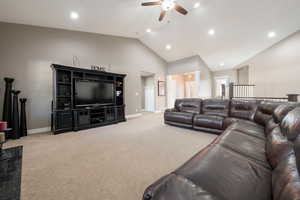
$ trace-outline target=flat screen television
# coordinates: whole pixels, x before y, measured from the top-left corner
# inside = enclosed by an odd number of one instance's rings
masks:
[[[78,106],[87,106],[96,105],[113,104],[114,102],[114,84],[111,82],[96,81],[76,79],[75,82],[75,105]]]

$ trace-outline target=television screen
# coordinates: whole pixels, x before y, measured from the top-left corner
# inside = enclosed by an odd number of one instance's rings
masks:
[[[94,81],[76,80],[75,84],[76,92],[75,98],[76,104],[77,105],[83,105],[102,104],[109,104],[114,103],[114,87],[113,83],[105,82]]]

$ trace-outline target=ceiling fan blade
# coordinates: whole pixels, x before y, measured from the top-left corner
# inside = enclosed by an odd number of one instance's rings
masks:
[[[145,2],[140,5],[144,6],[150,6],[161,5],[161,1],[156,1],[158,2]]]
[[[159,21],[162,21],[166,14],[166,11],[164,10],[162,10],[160,14]]]
[[[175,4],[175,10],[184,15],[185,15],[189,12],[188,11],[179,5],[177,4]]]

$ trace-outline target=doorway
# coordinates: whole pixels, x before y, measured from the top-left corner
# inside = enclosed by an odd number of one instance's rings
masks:
[[[141,93],[141,100],[142,110],[146,112],[155,112],[155,83],[154,74],[148,75],[150,74],[145,75],[145,74],[141,76],[142,90]]]
[[[200,73],[195,72],[191,72],[189,73],[170,75],[167,78],[167,83],[168,107],[170,108],[174,107],[174,103],[176,99],[181,98],[194,98],[198,96],[199,89],[198,85],[199,85],[198,81],[199,79],[198,77]]]
[[[215,77],[215,97],[217,98],[221,98],[222,96],[222,85],[225,84],[225,86],[228,86],[229,82],[229,78],[226,76],[221,76],[219,77]],[[226,88],[225,95],[227,97],[229,93],[228,89],[227,88],[229,87],[224,87]]]

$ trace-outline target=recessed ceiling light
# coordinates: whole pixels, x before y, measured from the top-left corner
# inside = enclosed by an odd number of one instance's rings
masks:
[[[79,14],[76,12],[71,12],[70,14],[70,18],[74,20],[78,19],[79,18]]]
[[[276,37],[276,33],[272,31],[268,33],[268,37],[271,38],[272,38]]]
[[[200,7],[200,3],[198,2],[197,1],[194,5],[194,8],[196,8]]]
[[[167,49],[165,50],[171,50],[172,48],[173,47],[169,44],[168,45],[167,44],[165,48]]]
[[[210,29],[208,32],[209,35],[215,35],[215,30],[214,29]]]
[[[225,66],[225,64],[226,63],[222,62],[220,64],[221,67]]]
[[[153,31],[149,28],[147,29],[146,30],[147,33],[149,33]]]

